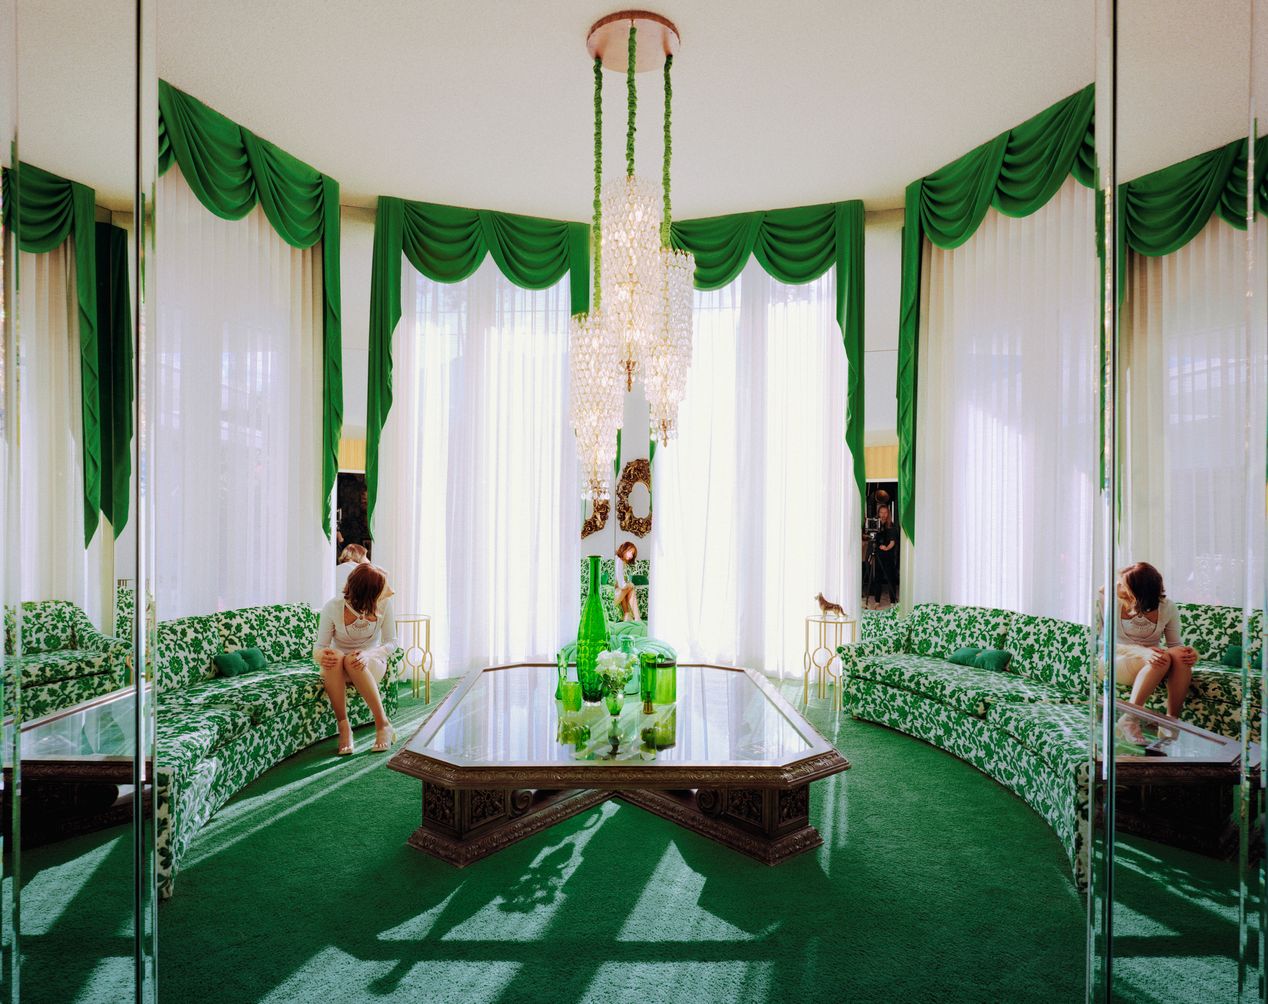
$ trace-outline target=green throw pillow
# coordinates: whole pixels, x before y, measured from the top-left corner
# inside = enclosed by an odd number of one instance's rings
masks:
[[[240,650],[218,654],[213,657],[213,661],[220,676],[230,677],[242,674],[249,670]]]
[[[978,655],[974,663],[975,667],[1005,673],[1011,660],[1011,653],[1004,650],[983,649]]]
[[[238,654],[245,664],[247,670],[252,671],[262,670],[266,667],[267,661],[261,650],[257,648],[246,648],[238,650]]]
[[[1241,668],[1244,650],[1241,645],[1228,645],[1224,651],[1221,661],[1222,665],[1231,668]],[[1262,669],[1262,648],[1252,656],[1250,662],[1250,668],[1257,671]]]
[[[949,661],[954,664],[964,666],[974,666],[977,658],[980,653],[984,651],[983,649],[971,647],[966,647],[957,650],[949,657]]]

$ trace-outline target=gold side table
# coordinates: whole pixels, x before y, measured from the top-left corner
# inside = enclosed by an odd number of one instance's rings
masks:
[[[837,683],[839,695],[841,680],[840,657],[836,650],[844,641],[845,627],[850,627],[851,642],[856,642],[858,637],[858,623],[854,618],[812,615],[805,618],[803,669],[803,705],[808,701],[808,687],[811,673],[818,670],[818,698],[826,697],[828,683]],[[839,665],[835,673],[832,668],[835,661]]]
[[[409,629],[403,634],[408,636],[408,643],[405,647],[404,658],[412,673],[412,696],[417,699],[420,695],[420,682],[426,704],[430,702],[430,684],[434,661],[430,646],[431,626],[431,616],[422,614],[397,618],[398,630],[403,627]]]

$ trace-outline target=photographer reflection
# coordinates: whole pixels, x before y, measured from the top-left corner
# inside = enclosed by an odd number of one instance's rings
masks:
[[[892,509],[889,493],[882,489],[876,491],[871,501],[875,503],[875,516],[866,517],[863,541],[864,564],[863,577],[865,605],[870,608],[882,609],[880,601],[883,588],[888,591],[890,605],[898,602],[898,529],[892,518]]]

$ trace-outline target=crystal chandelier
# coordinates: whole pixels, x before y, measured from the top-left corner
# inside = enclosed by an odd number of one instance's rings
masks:
[[[623,415],[622,387],[632,391],[636,375],[642,379],[649,403],[651,436],[663,445],[673,440],[691,358],[694,257],[671,245],[670,169],[671,69],[679,35],[671,22],[645,11],[625,11],[605,17],[592,27],[587,43],[595,67],[595,185],[592,247],[593,279],[591,311],[573,318],[570,333],[571,416],[590,500],[597,503],[609,497],[609,472]],[[635,74],[664,60],[664,153],[662,187],[634,174],[634,143],[637,102]],[[626,170],[624,176],[602,184],[601,76],[604,65],[627,72]],[[640,26],[653,42],[640,56],[637,43]]]
[[[571,318],[569,344],[570,386],[570,418],[576,438],[578,454],[589,499],[596,504],[609,497],[609,474],[616,455],[616,440],[623,418],[623,398],[618,365],[619,347],[602,310],[602,224],[601,205],[602,161],[602,62],[598,57],[594,62],[594,145],[595,149],[592,236],[592,292],[589,312],[576,314]]]

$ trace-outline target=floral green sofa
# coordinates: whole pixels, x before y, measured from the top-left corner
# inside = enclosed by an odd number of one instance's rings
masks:
[[[894,610],[863,615],[860,643],[841,646],[844,703],[853,716],[901,730],[950,751],[1017,793],[1051,825],[1070,859],[1078,886],[1087,887],[1088,768],[1090,714],[1088,704],[1092,642],[1090,628],[1065,621],[992,609],[922,603],[905,619]],[[1242,640],[1241,608],[1180,603],[1181,639],[1200,652],[1182,719],[1222,734],[1239,737],[1241,716],[1241,675],[1218,662],[1226,647]],[[1013,653],[1007,672],[964,667],[945,661],[956,649],[967,647],[1001,648]],[[1248,649],[1252,654],[1260,648],[1261,614],[1251,618]],[[1147,704],[1162,711],[1166,695],[1160,691]],[[1256,699],[1251,734],[1258,741],[1259,704]]]
[[[1087,887],[1088,711],[1086,693],[1091,645],[1090,628],[1058,620],[985,608],[921,603],[905,619],[890,611],[864,616],[860,642],[839,647],[843,668],[845,705],[852,715],[906,732],[953,753],[1017,793],[1051,825],[1068,856],[1079,888]],[[955,665],[946,660],[954,651],[967,647],[1007,649],[1013,657],[1006,672]]]
[[[233,794],[282,759],[336,731],[335,720],[311,654],[318,627],[318,612],[303,604],[285,604],[233,610],[158,623],[155,677],[159,693],[156,733],[155,778],[159,888],[161,897],[171,896],[175,872],[194,835]],[[260,648],[268,662],[263,670],[230,677],[214,676],[213,655],[237,648]],[[391,716],[398,704],[397,686],[403,666],[403,650],[396,649],[380,687],[385,709]],[[372,721],[363,699],[349,692],[348,719],[355,725]]]
[[[124,687],[131,680],[131,645],[126,641],[105,635],[93,627],[84,611],[73,602],[58,600],[24,601],[19,608],[9,607],[5,609],[4,714],[6,718],[15,714],[15,675],[21,673],[21,718],[28,721]],[[20,614],[22,656],[15,656]]]

